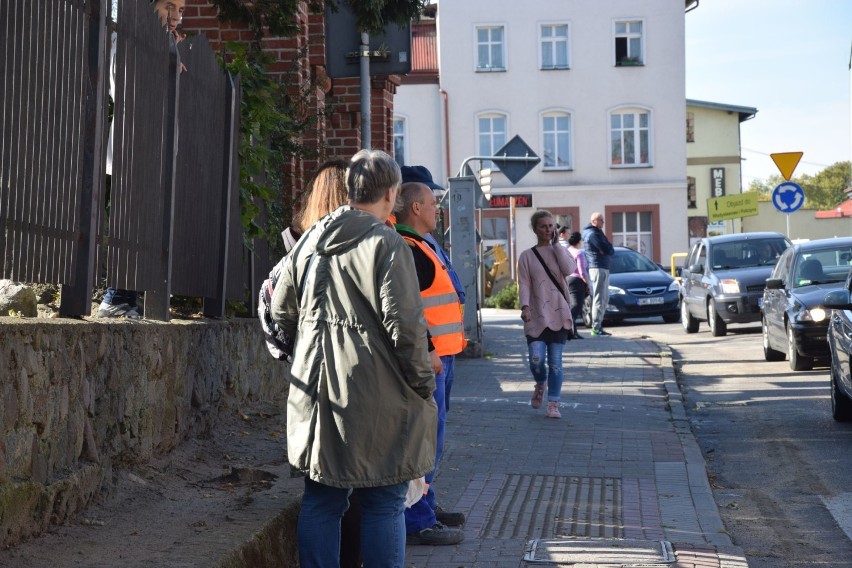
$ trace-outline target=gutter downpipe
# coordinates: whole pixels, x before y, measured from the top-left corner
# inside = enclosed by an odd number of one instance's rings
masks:
[[[452,176],[452,167],[450,161],[450,136],[448,110],[448,93],[439,86],[439,93],[441,94],[443,101],[444,128],[445,162],[445,171],[448,178]]]

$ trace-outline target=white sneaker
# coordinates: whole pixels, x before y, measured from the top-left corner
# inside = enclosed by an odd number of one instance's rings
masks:
[[[100,305],[95,317],[102,318],[115,318],[124,317],[130,319],[141,319],[142,316],[137,312],[135,307],[132,307],[125,303],[117,305],[108,304],[102,302]]]

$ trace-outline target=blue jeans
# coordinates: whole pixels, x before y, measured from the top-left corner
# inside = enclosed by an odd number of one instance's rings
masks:
[[[408,483],[404,482],[396,485],[357,489],[361,503],[361,551],[365,567],[402,568],[404,564],[406,538],[403,512]],[[327,486],[305,478],[305,487],[297,529],[300,567],[305,568],[324,568],[340,565],[340,521],[349,504],[348,498],[352,490]]]
[[[434,492],[431,485],[437,471],[443,453],[446,419],[446,374],[447,367],[444,367],[441,375],[436,376],[436,388],[433,394],[438,410],[436,456],[434,469],[424,477],[429,488],[421,499],[405,511],[406,533],[416,533],[437,523],[435,512],[437,506]],[[445,358],[441,357],[443,363]]]
[[[137,292],[112,288],[108,288],[103,298],[102,302],[111,305],[117,305],[126,304],[132,307],[136,307],[137,303]]]
[[[448,413],[450,409],[450,396],[452,387],[454,380],[454,367],[455,355],[451,355],[449,356],[442,356],[441,359],[443,366],[444,373],[446,378],[445,383],[445,408]]]
[[[528,343],[530,367],[536,384],[547,384],[547,401],[560,401],[561,391],[564,376],[562,367],[563,363],[562,359],[564,343],[558,342],[548,342],[537,340]]]

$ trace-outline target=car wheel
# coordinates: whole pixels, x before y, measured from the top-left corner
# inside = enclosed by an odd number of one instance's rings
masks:
[[[769,338],[768,325],[764,318],[762,321],[763,347],[764,356],[766,361],[782,361],[786,357],[785,353],[774,349],[770,346]]]
[[[592,300],[590,295],[584,299],[582,313],[582,319],[584,324],[586,328],[592,328]]]
[[[812,369],[814,364],[814,359],[806,356],[800,355],[797,350],[794,339],[793,329],[788,323],[787,327],[788,349],[787,357],[788,357],[790,368],[794,371],[804,371]]]
[[[685,333],[689,334],[696,333],[699,328],[699,321],[693,317],[689,311],[686,301],[682,297],[681,302],[681,314],[680,319]]]
[[[681,315],[680,313],[676,313],[674,314],[666,314],[662,315],[663,321],[666,323],[676,323],[681,319]]]
[[[852,420],[852,401],[841,390],[838,383],[835,367],[832,363],[830,372],[831,382],[831,409],[834,420],[841,422],[846,422]]]
[[[726,324],[719,315],[717,310],[715,301],[712,297],[708,302],[707,309],[708,323],[712,335],[716,337],[721,337],[726,335],[727,331],[727,326]]]

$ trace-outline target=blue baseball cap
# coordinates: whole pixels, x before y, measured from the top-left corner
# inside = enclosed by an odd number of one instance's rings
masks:
[[[401,169],[402,179],[402,183],[406,183],[415,182],[423,184],[434,190],[445,190],[440,185],[436,184],[433,180],[431,172],[424,166],[402,166]]]

